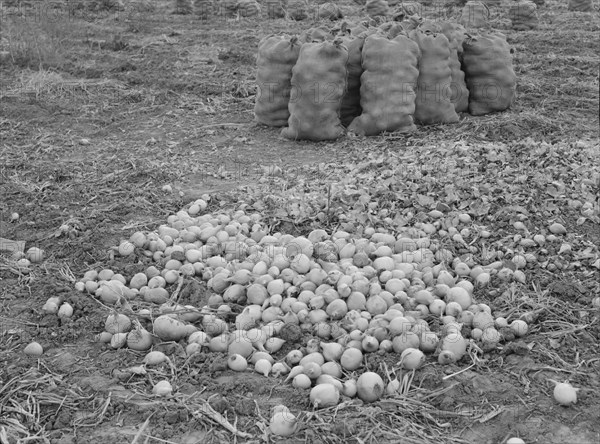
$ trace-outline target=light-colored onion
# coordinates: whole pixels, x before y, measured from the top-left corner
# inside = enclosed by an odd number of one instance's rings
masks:
[[[45,303],[42,308],[43,311],[49,314],[56,314],[58,311],[61,304],[61,299],[58,297],[50,297]]]
[[[152,334],[145,329],[138,321],[134,321],[136,327],[127,334],[127,344],[128,348],[138,351],[145,351],[150,349],[152,345],[153,341]]]
[[[271,371],[272,375],[276,377],[283,375],[285,375],[289,373],[290,369],[284,362],[278,362],[273,364]]]
[[[341,358],[343,351],[343,346],[338,343],[325,343],[321,342],[320,345],[322,349],[322,355],[326,361],[337,361]]]
[[[113,349],[117,349],[121,348],[126,345],[128,333],[116,333],[112,335],[111,339],[110,344]]]
[[[280,350],[286,341],[284,339],[273,337],[267,339],[264,345],[265,349],[271,354],[275,353]]]
[[[306,375],[302,373],[303,374],[299,374],[294,377],[292,383],[293,387],[297,388],[306,389],[311,387],[312,383],[311,379]]]
[[[452,351],[448,350],[442,350],[439,355],[438,358],[438,363],[445,365],[449,364],[457,362],[456,361],[456,357]]]
[[[388,395],[393,395],[397,393],[400,389],[401,385],[400,381],[396,378],[395,378],[389,382],[386,387],[385,393]]]
[[[474,328],[478,328],[483,331],[489,327],[494,327],[494,319],[491,314],[484,311],[480,311],[482,312],[475,313],[472,320],[472,325]]]
[[[365,372],[357,379],[357,396],[365,402],[373,402],[379,400],[383,394],[385,389],[385,385],[381,377],[377,373],[371,372]]]
[[[105,331],[95,336],[95,341],[102,343],[110,343],[112,336],[112,334],[108,332]]]
[[[560,383],[555,381],[551,381],[555,383],[555,386],[553,394],[555,399],[560,405],[567,406],[577,403],[577,394],[578,388],[574,388],[571,384],[567,383]]]
[[[152,393],[158,396],[167,396],[171,395],[173,389],[172,386],[169,381],[165,380],[161,380],[155,384],[152,390]]]
[[[24,349],[24,353],[27,355],[32,356],[39,356],[43,354],[43,348],[39,343],[34,341],[34,342],[29,343]]]
[[[270,432],[274,435],[286,437],[292,436],[296,432],[297,428],[297,421],[296,417],[288,411],[282,411],[274,412],[270,420],[269,427]]]
[[[343,385],[343,389],[342,391],[343,395],[352,398],[356,396],[357,392],[357,384],[356,380],[351,378],[351,379],[346,380]]]
[[[185,323],[168,315],[161,315],[154,320],[153,325],[153,331],[158,337],[164,341],[174,341],[176,342],[187,337],[187,331]]]
[[[73,308],[69,303],[65,302],[60,306],[60,307],[57,314],[59,318],[70,318],[73,314]]]
[[[159,351],[153,351],[146,354],[146,355],[143,360],[143,363],[147,365],[157,365],[166,362],[170,362],[169,358],[163,353]]]
[[[254,364],[254,368],[256,372],[261,374],[266,377],[268,376],[271,371],[272,367],[272,365],[270,361],[266,359],[260,359]]]
[[[457,332],[451,332],[442,339],[441,350],[447,350],[453,352],[455,356],[457,361],[458,361],[465,355],[467,348],[468,341],[459,333]]]
[[[425,360],[425,357],[422,351],[414,348],[408,348],[402,352],[400,359],[400,363],[402,367],[408,370],[412,370],[417,369],[422,365]]]
[[[319,384],[312,388],[310,395],[310,400],[312,405],[316,408],[325,408],[334,406],[338,404],[340,398],[340,394],[336,387],[331,384],[326,383],[324,384]]]
[[[392,345],[394,352],[399,354],[403,353],[405,349],[412,348],[419,348],[420,344],[420,339],[419,335],[411,331],[407,331],[393,338]]]
[[[300,365],[299,365],[292,367],[289,373],[284,382],[286,382],[290,380],[293,380],[297,375],[304,374],[304,367]]]
[[[233,354],[229,356],[227,361],[228,367],[232,370],[239,372],[246,370],[248,363],[247,365],[247,360],[242,356],[238,354]]]
[[[365,335],[363,338],[361,345],[362,345],[362,350],[365,352],[373,352],[378,350],[379,348],[379,341],[374,337],[369,335]]]
[[[324,363],[321,367],[322,374],[326,374],[330,375],[335,378],[341,378],[342,376],[342,370],[341,365],[336,362],[332,361],[329,361]]]
[[[511,328],[515,335],[515,336],[520,337],[526,335],[528,330],[528,326],[526,322],[522,320],[514,320],[510,325]]]
[[[363,355],[361,351],[355,348],[347,348],[343,353],[340,359],[340,363],[343,369],[349,371],[353,371],[359,368],[362,364]]]
[[[187,344],[185,349],[187,357],[188,356],[190,356],[196,353],[198,353],[202,350],[202,346],[197,343],[193,342]]]
[[[343,385],[341,381],[332,376],[328,374],[323,374],[318,377],[316,381],[316,385],[327,383],[334,385],[338,391],[338,392],[342,393],[343,389]]]
[[[105,324],[105,331],[113,334],[120,333],[126,333],[130,331],[132,326],[131,320],[125,315],[115,312],[107,317]]]

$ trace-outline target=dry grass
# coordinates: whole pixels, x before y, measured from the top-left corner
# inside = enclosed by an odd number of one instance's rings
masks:
[[[65,388],[62,376],[34,369],[30,369],[24,374],[17,375],[6,381],[0,389],[0,442],[8,444],[15,442],[23,443],[32,442],[50,443],[46,426],[48,417],[58,414],[62,409],[69,410],[77,410],[81,404],[89,402],[94,396],[85,396],[77,389]]]

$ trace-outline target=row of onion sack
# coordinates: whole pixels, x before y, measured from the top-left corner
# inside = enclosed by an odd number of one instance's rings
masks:
[[[497,32],[468,36],[461,25],[450,22],[432,22],[413,16],[402,22],[387,22],[378,27],[355,26],[350,28],[344,23],[338,31],[327,34],[327,29],[314,28],[297,37],[270,35],[260,40],[257,61],[257,92],[254,112],[257,122],[275,127],[285,127],[281,134],[288,139],[321,141],[337,139],[347,131],[360,135],[373,136],[385,132],[410,132],[416,129],[415,123],[424,125],[454,123],[459,120],[459,113],[466,112],[478,116],[508,109],[515,99],[516,77],[513,67],[511,51],[504,35]]]
[[[285,18],[298,21],[310,18],[336,20],[342,18],[343,14],[340,8],[336,3],[330,2],[312,6],[305,0],[175,0],[175,13],[182,14],[195,14],[203,18],[218,16],[232,18],[237,16],[250,18],[259,16],[271,19]]]
[[[508,8],[508,17],[514,30],[520,31],[537,29],[539,22],[537,11],[538,5],[542,5],[545,0],[513,0]],[[411,2],[402,3],[393,9],[389,8],[388,3],[391,7],[392,2],[384,0],[367,0],[365,7],[365,11],[368,16],[372,18],[379,17],[391,17],[395,19],[401,14],[407,16],[416,15],[423,15],[426,10],[421,3]],[[495,1],[488,0],[481,1],[471,0],[466,2],[462,8],[460,16],[457,21],[468,29],[485,27],[489,26],[490,16],[491,16],[490,5]],[[590,1],[588,0],[569,0],[572,1]],[[495,2],[497,7],[501,6]]]
[[[454,2],[455,6],[462,5],[461,15],[457,21],[468,28],[487,26],[491,13],[490,8],[497,8],[502,14],[505,8],[501,0],[473,0],[465,1],[457,0],[453,2],[445,2],[444,6],[451,6]],[[365,7],[365,13],[370,17],[393,17],[399,13],[404,13],[424,15],[429,1],[413,2],[399,2],[395,0],[366,0]],[[508,16],[512,24],[512,28],[516,30],[523,30],[536,29],[538,24],[537,8],[545,4],[545,0],[511,0],[507,5]],[[593,0],[568,0],[568,11],[593,12]]]
[[[283,18],[294,20],[303,20],[310,18],[317,20],[321,19],[335,21],[343,18],[344,14],[338,5],[333,2],[327,2],[311,5],[305,0],[219,0],[192,0],[175,0],[175,12],[179,14],[194,14],[206,18],[215,16],[230,17],[264,17],[272,19]],[[400,14],[409,15],[417,14],[422,15],[424,8],[419,2],[405,2],[401,3],[383,0],[367,0],[364,7],[364,11],[370,18],[381,17],[395,17]],[[535,2],[528,0],[517,0],[511,3],[508,13],[514,29],[519,30],[535,29],[538,24],[537,7]],[[459,22],[468,28],[487,26],[490,16],[490,9],[485,1],[468,1],[463,7]],[[592,0],[570,0],[569,7],[573,4],[579,8],[579,3]],[[389,6],[396,6],[392,10]]]

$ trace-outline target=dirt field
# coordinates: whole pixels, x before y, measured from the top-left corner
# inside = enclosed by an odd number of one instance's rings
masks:
[[[293,142],[280,137],[279,130],[253,124],[255,57],[258,41],[270,33],[298,33],[314,24],[312,17],[304,21],[210,18],[173,14],[173,3],[129,1],[121,11],[91,10],[86,4],[49,2],[2,5],[0,132],[0,237],[45,249],[45,261],[20,271],[8,252],[0,260],[0,443],[218,443],[223,442],[394,443],[503,443],[513,435],[529,443],[600,443],[600,310],[591,303],[600,293],[600,229],[599,208],[600,178],[598,45],[600,24],[597,1],[592,13],[568,12],[565,1],[552,0],[539,7],[539,29],[521,32],[511,31],[507,3],[491,7],[491,25],[505,33],[512,47],[518,80],[516,104],[506,112],[480,117],[465,116],[455,125],[421,127],[411,136],[391,134],[370,138],[345,137],[333,143]],[[465,211],[472,216],[470,251],[448,245],[458,256],[469,251],[479,263],[510,259],[519,251],[533,254],[523,283],[498,279],[475,293],[478,301],[489,304],[496,314],[534,314],[529,335],[446,368],[433,359],[415,373],[408,396],[393,396],[368,405],[347,398],[336,408],[313,411],[306,391],[294,389],[280,379],[227,370],[225,354],[204,353],[186,357],[181,343],[157,344],[175,363],[175,396],[164,400],[151,396],[152,383],[170,374],[167,367],[136,376],[123,370],[141,364],[143,354],[94,342],[110,311],[91,296],[74,290],[74,282],[90,269],[109,268],[130,277],[152,263],[146,256],[116,256],[113,247],[136,231],[153,231],[170,216],[206,193],[211,197],[208,210],[215,213],[239,208],[258,213],[270,230],[303,235],[315,228],[341,229],[361,235],[363,225],[393,229],[430,223],[429,212],[439,207],[449,216]],[[301,422],[294,438],[282,439],[267,435],[270,406],[284,402]],[[205,306],[209,294],[205,281],[186,278],[178,303]],[[580,388],[578,404],[562,408],[553,399],[550,379],[569,382]],[[562,223],[567,232],[543,246],[522,247],[526,233],[514,224],[522,221],[530,234],[548,234],[550,223]],[[41,309],[48,296],[60,295],[75,308],[71,319],[45,314]],[[460,17],[460,7],[424,7],[425,18]],[[399,356],[369,354],[364,368],[380,372],[384,361],[393,366]],[[235,434],[201,412],[207,402],[238,430]],[[349,20],[366,17],[356,3],[346,0],[339,4]],[[24,355],[23,348],[34,339],[45,347],[40,358]],[[288,342],[276,357],[307,344],[308,336]]]

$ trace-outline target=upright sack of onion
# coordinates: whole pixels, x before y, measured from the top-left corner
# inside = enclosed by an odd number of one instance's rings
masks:
[[[458,122],[459,118],[451,101],[453,96],[452,85],[452,71],[450,67],[451,53],[449,41],[443,33],[432,33],[429,29],[418,28],[410,32],[410,38],[417,43],[422,54],[419,65],[419,75],[417,81],[417,92],[414,117],[416,121],[424,125],[440,123],[453,123]]]
[[[285,126],[289,117],[288,105],[291,87],[292,69],[296,62],[300,51],[300,45],[295,37],[269,35],[260,41],[258,50],[256,79],[257,89],[254,112],[256,121],[263,124],[276,127]]]
[[[399,35],[392,40],[382,35],[372,34],[365,39],[362,51],[362,63],[364,70],[361,76],[360,99],[362,114],[354,119],[347,129],[359,135],[372,136],[385,132],[413,132],[416,128],[412,117],[415,111],[415,92],[413,86],[416,82],[419,74],[418,67],[420,52],[418,46],[405,35]]]
[[[294,140],[309,140],[314,141],[335,140],[344,134],[344,129],[341,123],[339,115],[342,100],[346,87],[348,52],[341,39],[337,39],[333,42],[307,43],[302,46],[297,62],[292,71],[292,90],[288,107],[290,116],[288,120],[288,127],[283,129],[281,133],[283,137]]]
[[[497,32],[480,34],[466,39],[463,43],[463,66],[469,91],[469,112],[473,115],[482,115],[508,109],[512,104],[515,98],[516,88],[516,75],[514,71],[510,47],[504,34]]]

